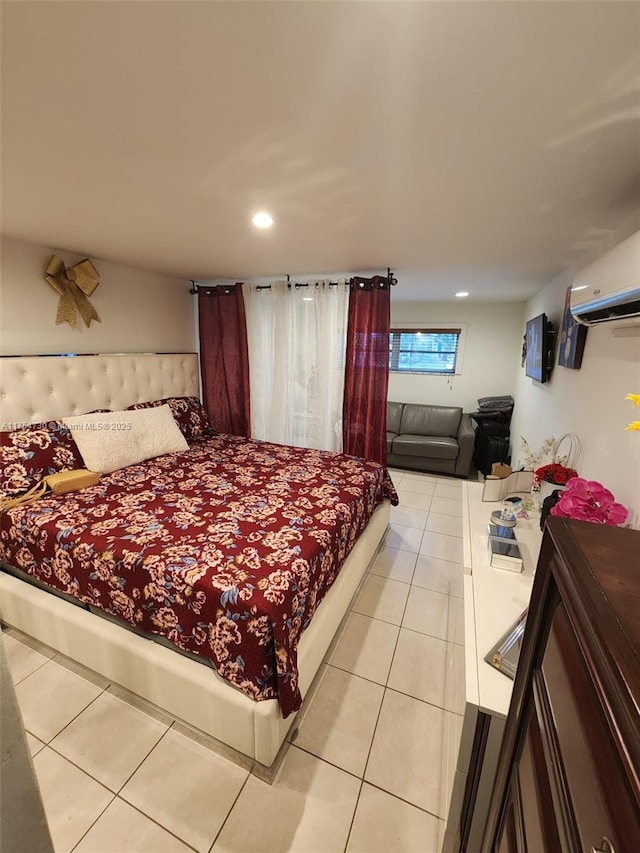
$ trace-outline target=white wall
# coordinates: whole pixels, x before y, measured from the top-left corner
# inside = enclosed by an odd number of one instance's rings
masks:
[[[81,321],[81,331],[74,330],[67,323],[56,326],[55,321],[59,297],[44,279],[44,271],[51,254],[57,254],[68,264],[76,263],[83,258],[66,252],[8,238],[2,238],[0,296],[0,354],[47,354],[63,352],[97,353],[158,351],[165,352],[194,351],[196,343],[193,320],[194,298],[188,294],[188,281],[91,258],[100,274],[100,284],[90,299],[101,319],[100,323],[93,322],[88,330]]]
[[[392,292],[391,315],[392,328],[420,324],[426,327],[432,324],[466,325],[466,339],[463,357],[462,373],[453,377],[390,373],[388,399],[395,401],[460,406],[466,411],[477,411],[477,398],[485,396],[515,394],[521,356],[525,302],[498,303],[448,302],[410,302],[394,301]]]
[[[639,420],[638,413],[624,397],[629,393],[640,393],[640,328],[623,331],[614,323],[588,328],[581,370],[573,370],[557,366],[557,352],[550,381],[542,385],[526,377],[523,370],[519,371],[515,395],[516,401],[511,429],[513,454],[512,467],[519,467],[522,461],[520,436],[524,436],[533,449],[539,449],[545,438],[573,431],[582,441],[583,455],[577,471],[581,476],[601,482],[614,493],[616,499],[633,510],[631,522],[634,527],[640,527],[640,433],[625,431],[624,427],[633,420]],[[561,323],[565,293],[572,280],[574,269],[569,269],[555,279],[527,304],[526,320],[544,311],[557,329]],[[602,253],[640,228],[640,212],[622,226],[589,260]]]

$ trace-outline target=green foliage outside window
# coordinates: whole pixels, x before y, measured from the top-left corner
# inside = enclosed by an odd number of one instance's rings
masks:
[[[455,374],[461,329],[395,329],[390,332],[389,351],[389,367],[391,371],[405,373],[441,374],[450,375]]]

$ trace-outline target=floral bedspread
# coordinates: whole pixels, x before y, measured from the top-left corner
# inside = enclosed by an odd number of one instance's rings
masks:
[[[381,466],[344,455],[253,441],[230,435],[216,435],[193,444],[189,450],[163,456],[104,476],[96,487],[62,496],[49,495],[36,503],[3,512],[0,531],[0,559],[41,581],[145,631],[165,635],[174,645],[208,659],[222,676],[255,700],[278,698],[285,717],[301,706],[297,672],[297,646],[300,636],[377,505],[386,497],[397,503],[393,485]]]

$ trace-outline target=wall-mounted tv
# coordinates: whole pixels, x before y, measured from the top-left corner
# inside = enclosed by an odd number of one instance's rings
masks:
[[[552,326],[544,313],[526,322],[526,348],[525,371],[527,376],[541,383],[547,382],[552,362],[553,345],[552,340]]]

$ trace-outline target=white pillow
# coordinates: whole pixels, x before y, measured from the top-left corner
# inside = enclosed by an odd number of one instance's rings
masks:
[[[176,422],[168,404],[153,408],[90,414],[62,419],[64,423],[69,427],[85,464],[89,470],[104,474],[165,454],[188,449],[188,445]]]

